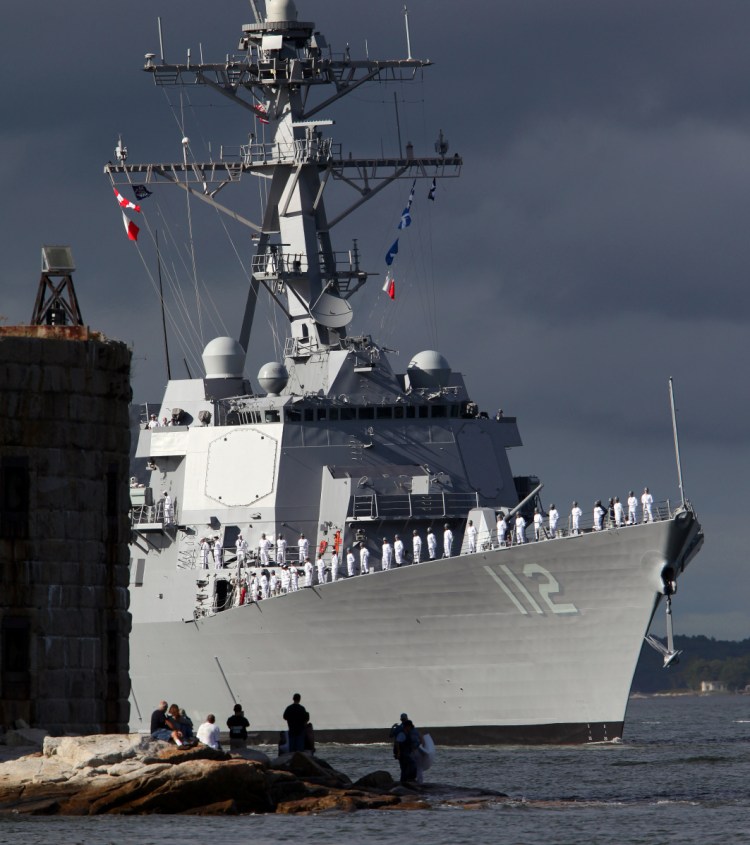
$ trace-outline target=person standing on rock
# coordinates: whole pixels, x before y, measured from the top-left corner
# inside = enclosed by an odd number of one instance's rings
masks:
[[[415,760],[415,754],[418,750],[420,742],[420,736],[411,720],[406,720],[397,734],[395,740],[396,755],[399,762],[401,773],[400,781],[402,785],[416,780],[418,775],[417,766]]]
[[[219,726],[215,724],[215,718],[214,714],[208,714],[205,722],[200,725],[196,735],[199,742],[214,749],[219,749],[220,730]]]
[[[305,708],[301,705],[301,696],[298,692],[293,695],[293,703],[287,706],[283,714],[283,719],[287,722],[289,739],[289,752],[304,751],[305,745],[305,733],[307,724],[309,721],[309,715]]]
[[[234,714],[228,718],[227,725],[229,729],[230,749],[235,750],[245,748],[247,744],[247,729],[250,724],[244,714],[241,704],[238,703],[234,705]]]

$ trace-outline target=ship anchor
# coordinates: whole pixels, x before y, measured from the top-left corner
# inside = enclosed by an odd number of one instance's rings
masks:
[[[665,577],[664,584],[664,593],[666,597],[666,618],[667,644],[666,646],[659,640],[649,633],[645,637],[646,642],[662,655],[663,659],[663,668],[668,668],[679,663],[679,657],[682,653],[682,650],[675,650],[674,645],[672,610],[672,595],[677,584]]]

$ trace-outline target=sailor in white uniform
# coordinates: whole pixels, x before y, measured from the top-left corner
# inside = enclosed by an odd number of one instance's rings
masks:
[[[305,587],[313,587],[313,565],[309,558],[307,558],[304,563],[305,581]]]
[[[290,577],[291,591],[299,591],[299,571],[296,566],[292,566],[290,570]]]
[[[605,512],[600,500],[596,500],[593,511],[594,531],[603,531],[603,519]]]
[[[616,527],[622,527],[624,519],[624,511],[623,506],[619,499],[619,497],[615,497],[614,502],[614,509],[615,521]]]
[[[518,544],[522,544],[526,543],[526,536],[525,532],[526,526],[526,521],[519,511],[515,521],[515,527],[516,541]]]
[[[572,534],[576,535],[580,534],[580,520],[582,516],[582,510],[576,501],[574,501],[571,512],[571,516]]]
[[[557,532],[557,527],[559,519],[559,514],[554,504],[551,504],[548,516],[549,522],[549,530],[550,538],[555,539]]]
[[[263,600],[268,599],[270,594],[269,589],[269,579],[267,575],[263,572],[260,577],[260,584],[261,596]]]
[[[265,533],[263,533],[259,542],[259,550],[260,566],[268,566],[269,562],[269,552],[272,546],[272,541],[267,538]]]
[[[437,549],[437,540],[432,527],[429,527],[427,537],[427,542],[428,556],[430,560],[436,559]]]
[[[360,574],[369,574],[369,551],[367,547],[363,541],[360,545],[360,550],[359,554],[360,558]]]
[[[304,534],[301,534],[298,543],[298,557],[300,565],[304,563],[308,556],[309,550],[309,541]]]
[[[443,544],[444,558],[448,558],[452,556],[453,534],[448,523],[445,523],[444,528]]]
[[[508,530],[508,525],[503,510],[498,515],[496,530],[497,530],[497,541],[499,547],[503,547],[506,545],[506,541]]]
[[[631,490],[627,501],[628,503],[628,524],[633,525],[637,524],[637,515],[638,501],[633,491]]]
[[[381,565],[383,571],[390,570],[393,557],[393,548],[387,538],[383,538],[382,550]]]
[[[654,520],[652,509],[653,503],[653,497],[650,493],[648,487],[645,487],[641,499],[643,519],[643,523],[649,522],[653,522]]]
[[[215,565],[215,569],[219,569],[223,568],[223,550],[221,538],[217,535],[214,539],[213,549],[213,553]]]
[[[467,534],[468,552],[470,554],[476,553],[477,549],[477,541],[478,531],[472,520],[469,519],[466,534]]]
[[[163,491],[163,521],[166,526],[174,523],[174,513],[172,500],[167,491]]]
[[[338,554],[334,548],[331,558],[331,578],[332,582],[336,582],[338,580],[339,570],[339,558]]]
[[[543,531],[543,517],[539,512],[538,508],[535,508],[533,518],[533,527],[534,529],[535,541],[539,541],[542,535]]]
[[[356,565],[356,561],[355,557],[351,548],[348,548],[346,560],[347,564],[347,573],[349,577],[356,575],[355,569]]]
[[[286,562],[286,558],[287,542],[283,535],[284,534],[279,534],[276,543],[276,561],[278,565]]]
[[[417,564],[421,562],[422,541],[417,530],[413,530],[412,543],[413,562]]]
[[[237,562],[239,568],[245,566],[247,557],[248,548],[248,544],[241,534],[239,534],[236,543]]]
[[[404,544],[399,535],[395,535],[393,547],[394,555],[394,561],[397,567],[401,567],[404,562]]]
[[[284,594],[288,593],[290,590],[291,579],[289,570],[286,565],[282,565],[280,578],[281,584],[281,593]]]
[[[210,544],[207,538],[202,538],[200,545],[202,564],[202,569],[208,569],[209,565],[208,561],[209,557],[210,549]]]
[[[316,564],[317,567],[318,583],[323,585],[326,581],[326,568],[324,559],[322,554],[318,556]]]

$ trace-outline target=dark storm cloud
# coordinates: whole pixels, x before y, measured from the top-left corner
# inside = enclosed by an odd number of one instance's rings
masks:
[[[409,186],[395,185],[333,231],[336,249],[347,249],[357,236],[365,268],[379,273],[356,298],[353,331],[367,331],[401,352],[393,364],[401,371],[418,349],[439,348],[461,372],[480,407],[518,415],[525,448],[510,453],[515,472],[541,475],[546,499],[566,510],[574,497],[584,504],[649,484],[660,498],[677,498],[666,384],[675,377],[687,488],[706,527],[707,545],[680,587],[674,614],[682,632],[748,637],[744,597],[748,586],[740,488],[750,468],[745,421],[750,417],[747,268],[750,209],[750,54],[746,49],[750,4],[744,2],[603,2],[599,0],[518,0],[458,5],[447,0],[410,0],[412,53],[436,62],[412,86],[362,87],[332,111],[334,137],[355,153],[397,153],[394,92],[399,104],[402,139],[428,155],[440,127],[466,161],[461,180],[445,180],[433,205],[419,184],[412,225],[398,255],[396,303],[380,294],[384,257]],[[251,127],[246,113],[204,90],[157,89],[141,69],[144,52],[158,52],[156,14],[163,18],[167,59],[183,62],[187,50],[216,62],[235,50],[241,26],[252,18],[245,0],[216,0],[209,7],[177,0],[135,0],[127,5],[40,0],[4,8],[4,60],[11,79],[0,91],[0,167],[4,270],[0,311],[11,323],[29,319],[38,280],[41,243],[71,243],[77,263],[75,282],[86,323],[134,346],[134,389],[137,399],[157,399],[165,381],[159,310],[150,278],[156,263],[148,237],[140,240],[145,266],[127,239],[103,169],[121,131],[133,161],[180,159],[183,115],[196,159],[218,154],[219,144],[243,144]],[[226,324],[205,314],[205,333],[238,333],[246,286],[240,259],[249,263],[248,232],[221,223],[194,202],[198,270]],[[402,57],[406,51],[401,0],[367,4],[298,1],[301,18],[315,21],[338,52],[349,42],[353,56]],[[277,357],[286,332],[269,302],[261,305],[246,368],[252,378],[266,361]],[[180,246],[183,260],[189,239],[182,197],[161,190],[147,208],[148,222]],[[257,186],[221,195],[253,217]],[[192,274],[181,273],[187,317],[195,318]],[[173,367],[184,376],[184,350],[173,332]],[[344,206],[340,192],[328,208]]]

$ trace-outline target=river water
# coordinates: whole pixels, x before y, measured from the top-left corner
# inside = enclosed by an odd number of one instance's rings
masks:
[[[176,816],[63,818],[0,816],[0,843],[43,845],[230,845],[366,843],[449,845],[501,842],[515,845],[624,843],[750,843],[750,696],[662,697],[631,700],[623,743],[577,747],[540,747],[439,748],[434,767],[428,773],[429,781],[500,790],[512,798],[477,810],[451,808],[408,812],[366,811],[305,816],[180,817]],[[398,771],[388,746],[321,746],[318,755],[354,779],[374,769],[389,769],[395,777]]]

